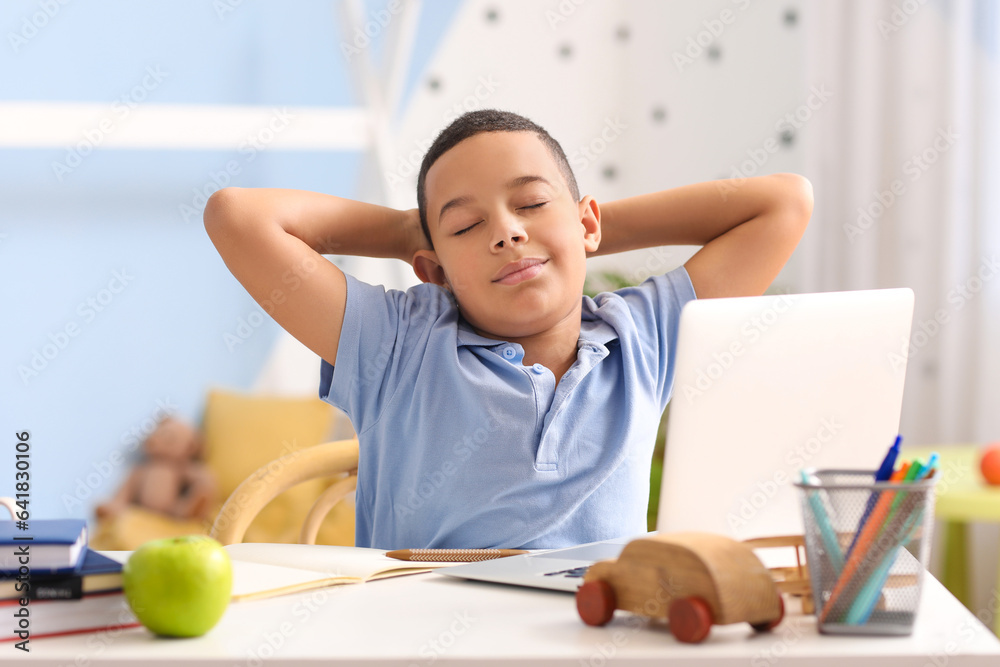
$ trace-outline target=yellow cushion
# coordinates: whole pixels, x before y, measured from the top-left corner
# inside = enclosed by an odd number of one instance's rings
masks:
[[[320,444],[330,431],[335,413],[331,406],[317,398],[270,397],[213,389],[208,396],[202,427],[205,440],[205,459],[217,478],[218,500],[212,516],[240,483],[261,466],[287,453]],[[250,525],[244,538],[245,542],[296,542],[305,516],[315,500],[332,481],[319,479],[302,483],[286,491],[270,502]],[[340,502],[328,515],[317,536],[317,543],[352,545],[354,536],[353,505]]]

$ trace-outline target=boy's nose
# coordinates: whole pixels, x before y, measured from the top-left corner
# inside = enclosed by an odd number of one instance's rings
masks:
[[[514,235],[515,236],[511,236],[506,240],[502,239],[497,241],[494,248],[500,249],[504,248],[506,243],[508,247],[512,245],[518,245],[522,242],[521,239],[522,237]]]
[[[520,245],[527,241],[527,234],[523,227],[517,224],[509,223],[500,226],[500,230],[494,241],[493,246],[497,250],[514,245]]]

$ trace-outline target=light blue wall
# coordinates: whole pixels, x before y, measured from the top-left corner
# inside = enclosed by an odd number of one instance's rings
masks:
[[[211,386],[250,387],[279,332],[269,319],[241,345],[230,351],[223,337],[258,308],[225,267],[202,228],[197,188],[212,190],[211,177],[233,159],[242,166],[232,185],[300,188],[353,197],[361,154],[354,152],[263,151],[254,157],[227,151],[98,150],[84,157],[79,166],[59,178],[51,163],[66,160],[67,149],[0,149],[0,284],[2,288],[0,406],[0,496],[14,493],[14,432],[31,430],[31,508],[33,518],[91,517],[93,503],[114,493],[138,454],[133,449],[160,404],[170,406],[191,421],[199,422],[206,392]],[[148,94],[147,102],[164,103],[355,107],[359,105],[339,44],[338,12],[333,1],[174,0],[155,3],[109,0],[62,4],[45,25],[23,41],[25,22],[43,11],[39,2],[5,0],[0,8],[0,100],[87,101],[111,105],[141,82],[148,66],[167,74]],[[425,2],[406,90],[411,94],[459,2]],[[215,7],[226,1],[237,6],[220,16]],[[109,465],[117,454],[127,457],[125,465]],[[388,3],[367,2],[369,14]],[[37,374],[21,377],[35,359]],[[381,51],[378,35],[371,46],[376,57]],[[195,217],[183,205],[199,208]]]

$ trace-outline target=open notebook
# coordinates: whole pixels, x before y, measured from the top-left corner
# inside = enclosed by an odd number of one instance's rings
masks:
[[[238,601],[265,598],[334,585],[361,583],[383,578],[426,572],[438,568],[457,564],[452,562],[415,562],[399,560],[387,557],[384,550],[367,548],[324,545],[241,543],[224,546],[231,558],[233,569],[232,601]]]

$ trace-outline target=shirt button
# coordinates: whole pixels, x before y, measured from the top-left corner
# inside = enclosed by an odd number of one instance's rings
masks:
[[[537,374],[543,374],[545,371],[545,367],[539,363],[537,363],[532,366],[532,370]]]
[[[505,347],[502,352],[502,354],[506,359],[510,360],[514,358],[517,354],[516,350],[512,347]]]

